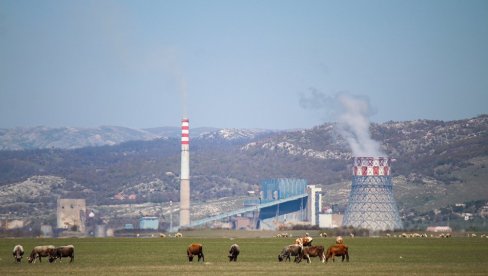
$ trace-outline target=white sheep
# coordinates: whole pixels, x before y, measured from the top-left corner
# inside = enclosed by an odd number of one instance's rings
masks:
[[[343,244],[344,241],[343,240],[342,236],[337,236],[336,239],[336,244]]]

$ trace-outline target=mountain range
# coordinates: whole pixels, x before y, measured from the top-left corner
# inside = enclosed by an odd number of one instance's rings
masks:
[[[89,205],[96,206],[125,203],[166,202],[179,200],[180,128],[170,127],[139,130],[120,127],[102,127],[94,129],[37,127],[33,128],[0,129],[0,213],[21,217],[31,214],[32,205],[38,210],[51,206],[57,197],[77,197],[86,198]],[[302,178],[323,188],[324,204],[340,211],[346,206],[351,183],[352,155],[350,147],[337,130],[336,123],[325,123],[310,129],[281,131],[256,129],[252,130],[207,128],[191,129],[191,197],[193,202],[204,202],[221,198],[235,198],[247,195],[247,191],[256,190],[263,179],[278,178]],[[488,114],[472,118],[453,121],[419,120],[373,124],[369,128],[372,139],[380,142],[382,151],[396,160],[392,167],[394,194],[403,215],[413,212],[426,212],[457,203],[488,200],[486,181],[488,177]]]

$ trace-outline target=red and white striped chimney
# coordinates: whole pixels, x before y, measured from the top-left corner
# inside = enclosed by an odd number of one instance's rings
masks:
[[[180,185],[180,226],[190,225],[190,171],[189,140],[189,118],[184,118],[181,122],[181,128],[182,132],[181,139],[181,162]]]

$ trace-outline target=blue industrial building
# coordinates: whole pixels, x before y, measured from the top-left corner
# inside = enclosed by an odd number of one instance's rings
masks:
[[[306,193],[307,181],[303,179],[283,178],[279,178],[277,179],[273,179],[263,180],[260,185],[260,195],[261,203],[277,200],[289,198],[297,195]]]
[[[158,230],[159,226],[159,218],[157,217],[141,217],[139,221],[139,229],[143,229]]]
[[[315,192],[321,189],[310,189],[313,185],[309,187],[306,180],[302,179],[288,178],[280,178],[276,179],[269,179],[261,181],[259,197],[244,201],[244,208],[215,216],[193,221],[189,227],[195,227],[241,214],[245,213],[250,214],[254,219],[254,225],[255,229],[268,229],[270,224],[278,225],[276,223],[293,222],[291,221],[302,222],[307,220],[314,224],[319,222],[315,219],[316,214],[315,209],[320,210],[320,204],[321,200],[310,200],[309,193],[313,192],[313,198],[315,199]]]

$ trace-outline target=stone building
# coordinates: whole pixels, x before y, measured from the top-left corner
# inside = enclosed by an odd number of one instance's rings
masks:
[[[57,228],[80,232],[84,233],[86,229],[86,203],[85,199],[58,199],[57,204]]]

